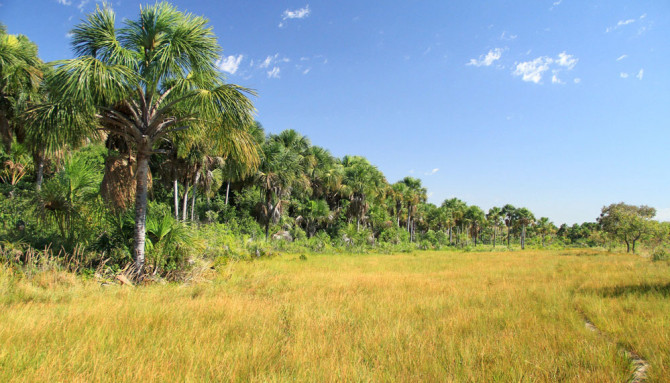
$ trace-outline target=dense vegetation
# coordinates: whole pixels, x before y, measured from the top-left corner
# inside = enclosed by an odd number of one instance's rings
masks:
[[[294,130],[267,135],[260,123],[253,121],[252,91],[226,82],[214,64],[221,50],[205,18],[183,13],[165,2],[143,8],[136,20],[127,20],[118,28],[113,10],[103,7],[85,17],[71,32],[75,58],[45,64],[39,59],[36,46],[26,37],[0,29],[0,132],[2,136],[0,180],[0,247],[5,261],[23,264],[37,256],[54,255],[76,270],[116,271],[133,263],[136,273],[179,278],[202,258],[223,262],[231,258],[269,255],[278,251],[349,252],[455,248],[471,250],[478,248],[597,246],[611,249],[626,243],[626,250],[635,252],[639,242],[658,258],[664,258],[670,228],[653,220],[655,209],[616,203],[605,208],[596,222],[557,226],[545,217],[536,218],[530,210],[509,204],[486,211],[453,197],[438,206],[427,202],[427,192],[419,179],[408,177],[390,184],[379,169],[360,155],[337,158]]]

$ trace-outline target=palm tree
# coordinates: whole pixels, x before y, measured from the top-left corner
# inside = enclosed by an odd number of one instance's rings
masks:
[[[414,236],[414,229],[412,223],[412,219],[416,212],[418,205],[425,202],[427,198],[427,190],[422,187],[420,179],[409,177],[405,177],[401,182],[407,186],[406,190],[405,199],[407,206],[407,229],[410,234],[410,238],[413,242]]]
[[[270,224],[279,221],[287,199],[290,194],[293,187],[298,181],[301,173],[300,158],[296,153],[288,149],[279,142],[275,141],[270,141],[263,147],[263,155],[259,170],[256,176],[256,183],[261,188],[263,202],[261,208],[261,217],[265,226],[265,232],[266,240],[269,240],[269,232]]]
[[[29,100],[37,96],[43,70],[43,65],[37,54],[37,46],[24,35],[14,35],[8,34],[4,25],[0,24],[0,134],[6,151],[9,153],[14,133],[18,128],[17,120],[26,107]]]
[[[357,231],[360,230],[360,224],[364,217],[370,206],[369,201],[378,194],[380,187],[386,183],[383,174],[373,165],[369,163],[367,159],[359,156],[346,156],[341,160],[344,167],[344,178],[343,182],[345,187],[344,194],[348,196],[350,201],[348,209],[349,216],[356,219],[356,223]]]
[[[91,131],[90,128],[96,126],[96,122],[92,115],[88,114],[70,99],[64,99],[57,96],[52,72],[46,73],[41,89],[41,102],[29,108],[25,114],[25,120],[26,142],[32,151],[35,164],[35,183],[36,191],[40,190],[43,178],[44,165],[46,157],[62,151],[64,147],[75,148],[83,144],[86,136],[97,139],[96,130]]]
[[[535,219],[532,213],[526,208],[519,208],[516,212],[516,218],[518,223],[521,227],[521,237],[520,241],[522,250],[525,249],[525,245],[526,229],[528,225],[532,225],[534,223]]]
[[[55,62],[55,81],[59,95],[80,104],[98,117],[103,128],[109,132],[123,137],[134,148],[137,158],[135,205],[134,256],[138,276],[142,274],[145,260],[145,236],[149,159],[157,142],[168,138],[175,132],[187,129],[199,131],[205,130],[223,153],[235,153],[253,163],[259,162],[251,139],[242,127],[252,122],[253,105],[247,97],[252,91],[226,82],[214,63],[222,52],[206,18],[180,12],[170,4],[162,2],[152,6],[140,7],[138,20],[125,20],[123,28],[117,29],[115,25],[115,13],[107,6],[99,7],[72,30],[74,51],[77,58]]]
[[[474,241],[474,246],[477,247],[477,238],[482,225],[485,221],[485,217],[484,213],[481,208],[475,205],[471,205],[466,211],[464,215],[464,219],[469,222],[470,226],[470,233]]]
[[[507,228],[507,246],[510,247],[510,228],[514,225],[517,213],[517,209],[511,204],[506,204],[501,210],[501,214],[504,218],[504,222]]]
[[[501,223],[502,213],[501,208],[497,207],[492,207],[486,216],[486,218],[494,229],[493,236],[493,247],[496,248],[497,230]]]
[[[541,243],[542,247],[545,247],[545,237],[554,233],[555,233],[556,229],[555,225],[549,221],[549,218],[545,217],[541,217],[537,222],[536,228],[541,237]]]

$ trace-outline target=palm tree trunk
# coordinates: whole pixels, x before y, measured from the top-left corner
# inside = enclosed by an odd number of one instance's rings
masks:
[[[179,218],[179,207],[178,188],[178,182],[176,177],[173,182],[174,184],[174,188],[173,186],[174,192],[174,210],[175,218],[178,222]]]
[[[134,247],[135,265],[137,276],[142,276],[145,262],[145,246],[146,224],[147,205],[149,160],[148,150],[138,150],[137,159],[135,210]]]
[[[38,193],[41,189],[41,185],[43,181],[44,163],[44,155],[41,153],[35,154],[36,158],[36,173],[35,186]]]
[[[227,181],[226,195],[225,198],[225,205],[228,205],[229,196],[230,186],[230,181]]]
[[[196,193],[197,184],[199,180],[201,174],[202,173],[198,172],[195,179],[193,186],[192,194],[191,213],[191,221],[194,222],[195,220],[195,216],[194,211],[195,207]]]
[[[4,146],[5,152],[10,155],[11,149],[12,137],[12,133],[10,128],[8,119],[4,110],[0,109],[0,137]]]
[[[494,226],[493,244],[493,248],[497,247],[496,246],[497,227],[498,226]]]
[[[182,221],[186,221],[187,217],[188,199],[188,193],[190,185],[189,186],[189,181],[186,182],[183,200],[182,205],[183,203],[182,210]]]
[[[525,237],[526,229],[525,225],[522,225],[521,241],[521,249],[524,250],[525,248]]]
[[[507,226],[507,245],[509,249],[510,246],[510,226]]]

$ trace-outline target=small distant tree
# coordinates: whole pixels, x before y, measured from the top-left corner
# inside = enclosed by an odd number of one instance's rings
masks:
[[[656,213],[656,209],[644,205],[640,206],[628,205],[622,202],[616,204],[612,204],[603,208],[598,221],[604,231],[616,240],[623,241],[626,245],[628,253],[632,250],[634,254],[636,242],[646,236],[654,234],[654,227],[652,220]]]

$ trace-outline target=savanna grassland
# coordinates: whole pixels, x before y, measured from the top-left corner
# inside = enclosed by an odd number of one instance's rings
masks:
[[[648,381],[670,381],[670,338],[670,266],[665,262],[652,262],[643,257],[584,250],[485,253],[436,252],[390,255],[307,255],[306,260],[294,254],[253,261],[232,262],[209,271],[199,283],[132,287],[106,284],[53,270],[28,276],[6,267],[0,273],[0,381],[583,381],[627,381],[633,370],[621,348],[633,349],[649,362]],[[604,336],[585,328],[584,315],[600,328]]]

